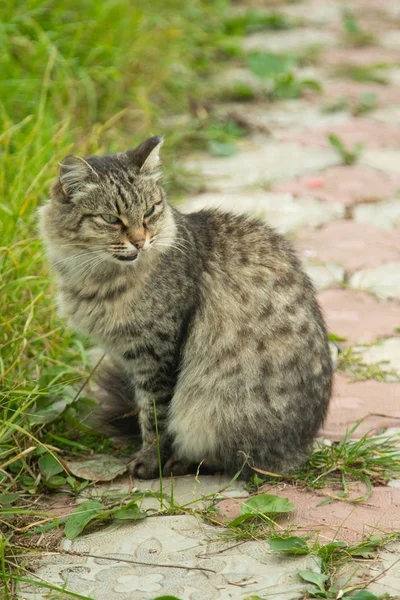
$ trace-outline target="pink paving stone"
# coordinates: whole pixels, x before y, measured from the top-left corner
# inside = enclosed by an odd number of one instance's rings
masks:
[[[271,186],[271,191],[278,192],[288,192],[298,197],[304,196],[309,197],[311,196],[329,202],[337,202],[350,206],[360,203],[373,202],[394,196],[400,187],[400,177],[392,176],[372,168],[359,166],[347,167],[338,166],[329,168],[320,172],[287,181],[277,182]]]
[[[362,143],[365,148],[374,148],[391,147],[398,148],[400,144],[400,126],[393,125],[387,125],[371,119],[353,119],[347,122],[335,124],[328,127],[320,128],[310,128],[295,132],[284,132],[278,137],[283,141],[289,141],[299,143],[306,146],[313,146],[330,147],[328,136],[332,134],[336,135],[343,143],[346,148],[353,148],[355,144]]]
[[[400,52],[394,50],[373,46],[366,46],[368,47],[354,48],[327,48],[321,58],[321,62],[326,65],[350,64],[360,66],[368,66],[382,63],[391,65],[400,63]]]
[[[351,378],[340,374],[335,374],[334,379],[333,395],[326,421],[319,435],[332,440],[343,439],[346,431],[351,429],[359,420],[364,419],[351,437],[358,438],[366,434],[376,434],[390,427],[400,427],[400,383],[383,383],[372,380],[350,383]]]
[[[387,231],[369,224],[357,223],[351,220],[344,220],[331,223],[317,230],[304,230],[297,236],[296,247],[301,258],[308,258],[342,265],[346,271],[351,272],[367,268],[374,268],[386,262],[396,261],[400,260],[400,231]]]
[[[400,303],[392,301],[379,301],[366,293],[349,290],[338,289],[322,291],[318,296],[319,303],[322,309],[328,327],[328,331],[346,339],[346,344],[353,345],[357,343],[364,344],[372,343],[379,338],[396,336],[395,328],[400,327]]]
[[[393,85],[382,85],[375,83],[365,83],[349,81],[336,81],[334,82],[327,82],[324,86],[322,100],[320,96],[316,95],[312,97],[312,100],[324,104],[343,98],[348,98],[352,104],[360,103],[361,95],[367,93],[372,93],[376,95],[377,105],[380,107],[388,104],[400,102],[400,87]]]
[[[278,523],[283,528],[290,526],[293,534],[303,535],[308,534],[319,538],[320,543],[328,543],[333,540],[351,542],[358,541],[373,533],[390,532],[398,531],[400,519],[400,488],[378,487],[373,488],[372,494],[367,501],[354,504],[333,499],[329,504],[318,506],[325,498],[335,496],[340,490],[328,488],[314,491],[301,489],[290,484],[264,485],[259,492],[279,495],[294,503],[296,507],[292,513],[279,519]],[[244,500],[222,500],[217,506],[220,513],[219,520],[224,521],[229,521],[237,517],[240,512],[240,506]],[[359,498],[367,494],[364,484],[350,484],[351,497]]]

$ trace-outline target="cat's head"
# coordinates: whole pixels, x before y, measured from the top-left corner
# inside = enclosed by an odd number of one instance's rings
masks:
[[[41,211],[41,223],[43,236],[55,254],[75,254],[82,251],[92,253],[100,259],[122,264],[131,264],[151,249],[157,247],[162,251],[173,236],[174,225],[171,210],[166,201],[164,192],[160,184],[160,162],[159,153],[163,139],[158,136],[148,139],[135,149],[108,156],[94,156],[87,158],[68,155],[61,164],[59,174],[52,187],[51,200]]]

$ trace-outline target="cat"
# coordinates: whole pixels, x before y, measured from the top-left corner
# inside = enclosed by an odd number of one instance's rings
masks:
[[[110,411],[106,420],[129,435],[140,429],[142,444],[130,467],[134,476],[146,479],[159,476],[159,450],[164,475],[187,473],[202,461],[209,470],[250,477],[252,466],[277,473],[289,473],[298,468],[307,456],[309,445],[324,420],[331,393],[332,369],[326,330],[312,284],[304,272],[288,240],[258,219],[214,209],[185,214],[168,204],[161,182],[160,155],[163,138],[155,135],[132,150],[107,156],[66,157],[51,190],[51,200],[40,209],[41,231],[57,278],[61,311],[73,327],[101,346],[114,362],[99,379]]]

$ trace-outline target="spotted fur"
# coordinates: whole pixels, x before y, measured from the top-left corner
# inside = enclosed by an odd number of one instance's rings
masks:
[[[40,221],[49,256],[57,277],[61,310],[75,328],[103,347],[115,364],[103,377],[101,383],[112,409],[114,425],[134,434],[138,417],[143,445],[133,463],[133,473],[147,479],[158,475],[154,406],[156,411],[164,473],[181,473],[202,461],[210,468],[234,474],[248,461],[242,472],[247,477],[251,464],[267,471],[288,472],[299,466],[325,416],[331,392],[332,371],[325,327],[311,284],[287,240],[259,220],[211,209],[184,215],[167,203],[159,178],[159,150],[162,138],[151,138],[134,150],[106,157],[68,157],[61,166],[59,176],[53,185],[51,201],[41,209]],[[118,225],[107,223],[101,215],[114,215]]]

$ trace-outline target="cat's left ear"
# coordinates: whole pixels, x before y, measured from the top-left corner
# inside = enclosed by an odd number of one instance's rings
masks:
[[[160,168],[161,164],[160,155],[160,150],[163,144],[164,140],[162,136],[153,136],[141,144],[136,148],[127,152],[128,159],[131,165],[139,169],[139,172],[157,178],[160,176]]]

